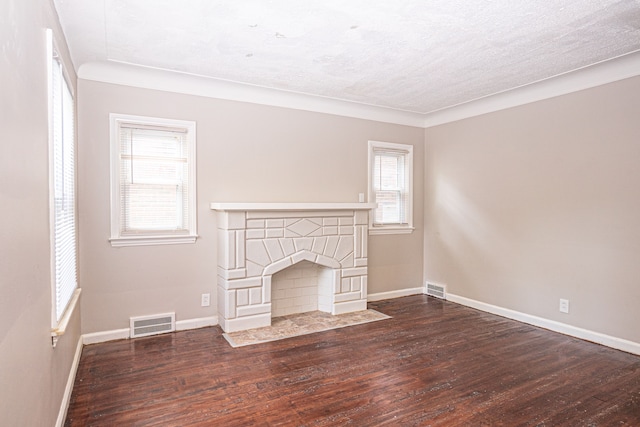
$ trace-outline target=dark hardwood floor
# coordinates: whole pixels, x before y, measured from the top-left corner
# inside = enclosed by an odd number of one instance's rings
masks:
[[[414,296],[372,303],[370,307],[394,318],[270,343],[231,349],[218,326],[145,338],[89,345],[83,350],[65,426],[80,426],[390,426],[640,426],[640,357],[425,296]]]

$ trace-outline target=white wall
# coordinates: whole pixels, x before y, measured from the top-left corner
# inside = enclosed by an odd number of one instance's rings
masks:
[[[51,309],[50,244],[49,240],[47,66],[45,27],[53,28],[58,46],[61,50],[73,84],[75,76],[66,52],[66,45],[51,5],[48,1],[26,0],[10,0],[0,2],[0,47],[0,128],[4,134],[0,148],[0,211],[3,225],[0,229],[0,343],[0,426],[53,426],[56,421],[78,341],[80,330],[80,316],[78,312],[72,316],[69,327],[55,349],[51,346]]]

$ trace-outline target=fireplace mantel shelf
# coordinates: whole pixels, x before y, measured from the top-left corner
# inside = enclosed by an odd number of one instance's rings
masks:
[[[376,208],[376,203],[343,203],[339,202],[335,203],[250,203],[220,203],[214,202],[210,204],[210,209],[218,211],[314,211],[337,210],[369,210]]]

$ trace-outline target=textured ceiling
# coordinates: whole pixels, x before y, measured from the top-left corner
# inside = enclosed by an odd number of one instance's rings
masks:
[[[83,64],[96,61],[114,61],[188,73],[220,79],[419,113],[429,113],[542,80],[640,50],[640,0],[589,0],[560,2],[548,0],[308,0],[226,0],[54,0],[70,49],[76,71]]]

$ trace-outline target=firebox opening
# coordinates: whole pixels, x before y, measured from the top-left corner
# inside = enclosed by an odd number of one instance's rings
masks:
[[[332,269],[304,260],[272,275],[271,286],[272,317],[277,317],[313,311],[321,311],[331,313],[331,295],[333,291]]]

